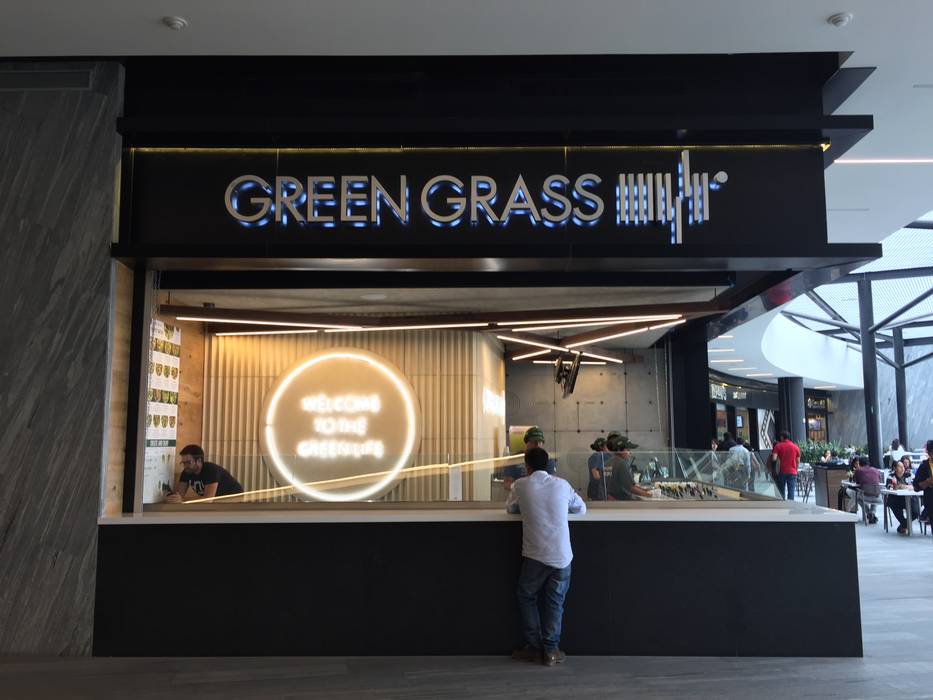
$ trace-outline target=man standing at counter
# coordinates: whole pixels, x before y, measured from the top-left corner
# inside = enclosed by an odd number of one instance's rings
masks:
[[[526,451],[524,460],[530,475],[514,481],[506,505],[507,512],[522,515],[523,542],[522,547],[522,566],[517,588],[518,601],[525,647],[512,653],[516,660],[540,661],[549,667],[561,663],[567,658],[559,646],[564,600],[570,584],[572,552],[569,534],[568,513],[585,514],[585,503],[566,480],[547,473],[548,453],[539,446]]]
[[[243,487],[228,471],[221,466],[213,463],[204,461],[204,451],[200,446],[192,444],[185,447],[180,452],[183,469],[175,490],[165,499],[171,503],[181,503],[190,485],[199,498],[208,498],[243,493]]]

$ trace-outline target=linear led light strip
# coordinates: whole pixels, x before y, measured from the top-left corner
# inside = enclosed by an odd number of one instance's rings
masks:
[[[531,326],[545,324],[590,323],[640,321],[647,321],[671,319],[675,319],[679,318],[681,314],[658,314],[656,315],[626,316],[610,317],[568,318],[530,321],[519,321],[498,323],[501,326]]]
[[[311,334],[318,333],[319,329],[294,329],[290,330],[280,330],[258,331],[241,331],[217,332],[215,336],[250,336],[273,335],[304,334]]]
[[[580,365],[600,365],[604,366],[608,363],[605,361],[581,361]],[[548,360],[534,360],[532,364],[554,365],[554,361]],[[561,362],[565,365],[573,365],[572,361],[566,360]]]
[[[517,361],[539,356],[544,355],[550,353],[550,350],[541,350],[528,353],[522,355],[518,355],[512,358],[513,361]]]
[[[175,316],[176,320],[181,321],[194,321],[212,323],[237,323],[247,325],[278,326],[305,328],[327,328],[354,329],[357,327],[351,326],[320,323],[309,323],[278,321],[267,321],[240,319],[218,318],[194,316]]]
[[[349,327],[340,327],[328,328],[323,332],[328,333],[363,332],[376,331],[413,330],[443,329],[487,327],[491,324],[488,322],[480,323],[439,324],[411,325],[389,326],[359,327],[355,328]]]
[[[604,356],[586,351],[581,353],[583,357],[588,357],[618,364],[624,364],[624,361],[616,358],[612,358],[607,356]]]
[[[746,362],[742,359],[721,359],[719,360],[709,360],[710,364],[732,364],[737,363],[742,364],[740,363]]]
[[[378,331],[448,329],[465,328],[477,328],[493,326],[526,326],[520,330],[527,331],[552,330],[562,328],[641,322],[681,318],[679,314],[661,314],[650,316],[624,317],[603,317],[599,318],[509,322],[505,323],[485,322],[446,324],[428,324],[385,326],[355,326],[343,324],[309,323],[286,321],[267,321],[240,319],[219,318],[206,316],[175,316],[178,321],[195,321],[213,323],[236,323],[248,325],[280,326],[302,328],[323,329],[327,333],[367,332]],[[295,331],[266,331],[264,332],[237,332],[219,333],[216,335],[271,335],[292,333]],[[555,324],[543,326],[539,324]]]
[[[744,376],[749,377],[770,376],[774,375],[771,373],[750,373]]]
[[[509,342],[514,342],[527,345],[534,347],[543,348],[550,351],[565,352],[571,352],[575,354],[580,354],[580,351],[574,350],[564,347],[542,343],[541,342],[513,336],[496,335],[496,337],[501,340]]]
[[[578,328],[608,325],[619,325],[627,323],[634,323],[673,319],[678,319],[680,315],[660,315],[655,317],[649,317],[633,319],[634,318],[621,318],[603,319],[598,321],[575,323],[569,323],[535,326],[524,326],[514,330],[525,332],[532,332],[572,328]]]
[[[708,353],[728,353],[735,352],[735,350],[733,349],[720,349],[708,348]]]
[[[612,334],[574,343],[569,343],[566,347],[572,348],[584,345],[594,344],[605,341],[667,327],[685,323],[687,319],[680,319],[664,323]]]
[[[548,351],[565,352],[569,352],[591,358],[624,365],[624,361],[619,359],[588,352],[583,352],[565,347],[547,344],[513,336],[496,335],[498,339],[509,342],[514,342],[531,346],[544,348]],[[516,360],[538,355],[543,353],[536,352],[512,358]]]

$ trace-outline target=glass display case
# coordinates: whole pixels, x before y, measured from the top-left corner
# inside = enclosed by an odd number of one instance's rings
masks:
[[[522,453],[487,459],[468,459],[419,453],[416,457],[390,459],[391,469],[370,469],[354,456],[327,460],[325,466],[299,473],[293,466],[307,460],[307,455],[227,455],[221,467],[238,481],[253,486],[203,499],[196,474],[186,482],[185,500],[146,504],[146,511],[183,508],[192,513],[208,505],[210,510],[246,508],[257,505],[290,509],[383,504],[430,505],[434,507],[475,507],[505,502],[513,481],[526,475]],[[605,452],[553,452],[549,471],[567,480],[584,499],[622,506],[628,501],[757,501],[781,498],[757,454],[749,451],[747,461],[723,452],[668,449],[664,450],[635,450],[617,454]]]

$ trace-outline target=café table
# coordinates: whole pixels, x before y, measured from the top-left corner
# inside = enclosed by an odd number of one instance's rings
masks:
[[[884,528],[887,533],[888,529],[888,498],[892,496],[900,496],[905,498],[905,503],[907,522],[907,535],[912,537],[912,524],[913,520],[912,515],[913,499],[920,495],[911,488],[905,489],[893,489],[885,487],[881,489],[884,504]]]

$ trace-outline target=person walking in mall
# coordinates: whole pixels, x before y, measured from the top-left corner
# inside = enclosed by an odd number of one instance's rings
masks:
[[[722,452],[727,452],[731,450],[737,443],[733,438],[730,432],[726,432],[723,434],[723,438],[717,445],[717,451]]]
[[[929,523],[931,514],[933,514],[933,440],[927,440],[926,445],[927,459],[920,463],[913,481],[913,486],[916,492],[922,491],[923,507],[923,512],[920,517],[921,521]]]
[[[559,646],[564,600],[570,585],[572,553],[569,533],[568,514],[586,514],[586,505],[566,480],[547,473],[548,453],[538,446],[525,451],[525,462],[529,475],[514,481],[506,503],[506,512],[522,515],[522,564],[517,589],[518,603],[525,646],[512,654],[515,660],[538,661],[549,667],[561,663],[567,658]]]
[[[797,476],[797,470],[800,458],[800,449],[790,438],[790,434],[786,431],[781,431],[778,442],[774,446],[769,459],[777,464],[775,481],[783,498],[791,501],[795,500]]]
[[[594,453],[588,459],[589,480],[587,488],[587,500],[608,500],[608,495],[606,481],[606,465],[611,457],[608,448],[606,438],[598,437],[590,446]]]
[[[754,478],[752,471],[751,453],[746,447],[743,438],[736,438],[736,444],[728,450],[732,470],[738,477],[733,482],[734,487],[742,489],[746,489],[752,493],[754,490]]]

